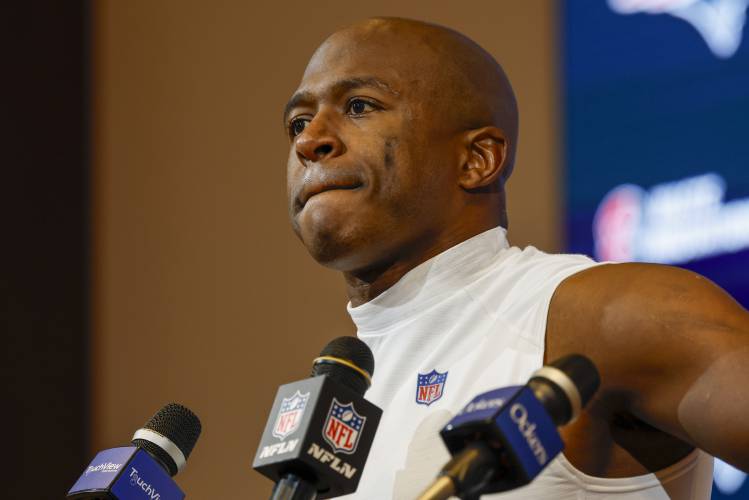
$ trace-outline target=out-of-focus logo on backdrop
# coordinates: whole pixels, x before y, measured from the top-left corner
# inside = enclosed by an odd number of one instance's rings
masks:
[[[608,0],[608,4],[613,11],[622,14],[646,13],[651,14],[667,14],[681,19],[692,25],[702,37],[714,55],[720,58],[729,58],[735,54],[741,43],[747,8],[749,0]]]
[[[703,175],[656,185],[647,191],[637,185],[626,184],[616,187],[605,196],[597,209],[593,223],[596,259],[608,261],[639,261],[672,264],[680,264],[695,260],[743,250],[749,248],[749,197],[723,202],[726,188],[724,179],[716,173],[708,173]]]
[[[731,495],[737,492],[744,483],[747,477],[747,474],[721,460],[716,458],[714,461],[714,482],[720,492],[726,495]]]

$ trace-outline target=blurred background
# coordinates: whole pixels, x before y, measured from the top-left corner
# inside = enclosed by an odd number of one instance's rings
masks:
[[[337,27],[374,15],[404,16],[449,25],[477,41],[503,64],[515,87],[521,112],[520,150],[509,190],[510,241],[516,245],[585,253],[602,260],[638,260],[682,265],[711,277],[747,307],[749,298],[749,47],[744,28],[748,0],[599,0],[499,2],[380,1],[375,8],[340,0],[259,4],[247,1],[82,1],[6,3],[0,10],[7,56],[2,196],[4,269],[0,278],[1,316],[5,343],[1,365],[12,459],[0,488],[2,498],[61,498],[99,449],[121,445],[163,404],[175,400],[196,411],[205,428],[186,469],[176,478],[190,498],[259,498],[269,493],[272,484],[249,468],[277,386],[307,376],[313,359],[327,340],[355,332],[347,314],[342,278],[314,263],[294,237],[287,222],[284,171],[288,147],[280,115],[314,49]],[[749,498],[746,475],[718,462],[713,498]]]

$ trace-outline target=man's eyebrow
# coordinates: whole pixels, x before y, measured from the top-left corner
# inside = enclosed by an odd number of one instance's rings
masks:
[[[334,95],[340,94],[360,88],[372,87],[377,88],[389,93],[394,96],[398,96],[401,94],[385,82],[375,77],[353,77],[339,80],[331,85],[328,92]],[[285,106],[283,116],[286,123],[289,114],[293,109],[301,105],[315,101],[315,95],[308,91],[302,91],[294,94]]]
[[[295,108],[303,104],[313,102],[314,100],[314,95],[310,92],[304,92],[298,92],[293,95],[284,107],[283,118],[284,124],[287,121],[289,113]]]

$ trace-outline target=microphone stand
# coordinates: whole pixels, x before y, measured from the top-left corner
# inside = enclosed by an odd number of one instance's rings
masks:
[[[497,474],[498,460],[491,448],[484,442],[478,441],[471,444],[455,456],[444,466],[437,479],[419,496],[417,500],[445,500],[453,496],[457,496],[463,500],[478,500],[491,479]]]
[[[281,478],[275,485],[271,495],[270,500],[315,500],[317,496],[317,490],[311,483],[292,473],[288,473]]]

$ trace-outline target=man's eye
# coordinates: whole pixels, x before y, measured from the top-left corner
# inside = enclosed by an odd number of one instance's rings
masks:
[[[358,115],[364,114],[375,110],[375,106],[371,103],[362,99],[354,99],[349,102],[349,111],[351,114]]]
[[[308,120],[306,119],[298,118],[291,121],[289,127],[290,136],[295,137],[302,133],[306,127]]]

